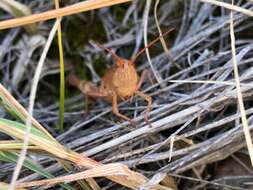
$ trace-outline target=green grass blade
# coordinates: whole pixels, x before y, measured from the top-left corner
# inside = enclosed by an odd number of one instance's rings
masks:
[[[49,179],[54,177],[53,175],[46,171],[45,171],[43,167],[37,163],[35,163],[30,159],[26,158],[23,164],[23,166],[24,166],[30,170],[40,175]],[[0,151],[0,160],[7,162],[11,162],[16,163],[18,160],[18,155],[15,153],[10,152],[6,151]],[[74,188],[67,184],[58,184],[65,189],[70,190],[75,190]]]
[[[29,114],[28,113],[24,107],[10,94],[4,86],[0,83],[0,105],[2,105],[5,110],[16,118],[24,122],[25,122]],[[45,134],[56,141],[48,132],[42,125],[40,125],[33,117],[32,120],[33,125]]]
[[[7,120],[9,119],[0,118],[0,126],[1,124],[6,125],[8,125],[10,128],[10,132],[15,133],[15,129],[18,130],[25,131],[26,127],[27,126],[23,124],[15,121]],[[36,128],[34,127],[32,127],[31,130],[31,134],[35,135],[36,136],[41,139],[45,139],[49,141],[53,142],[53,140],[42,132]]]
[[[22,148],[23,143],[19,142],[12,140],[14,141],[0,141],[0,151],[5,150],[18,150]],[[28,147],[29,151],[31,149],[38,149],[36,146],[30,145]]]
[[[64,159],[69,156],[69,154],[64,147],[34,127],[32,127],[31,130],[29,143],[32,145],[35,145],[41,149],[52,154],[53,155]],[[0,118],[0,131],[18,139],[23,140],[25,133],[26,129],[26,125],[13,121],[8,120],[6,119]]]
[[[63,129],[64,121],[64,112],[65,94],[65,85],[64,68],[64,62],[63,53],[62,38],[61,25],[59,25],[58,30],[58,43],[59,53],[59,57],[60,63],[59,61],[60,67],[60,101],[59,118],[59,128],[60,132],[63,132],[64,128]]]

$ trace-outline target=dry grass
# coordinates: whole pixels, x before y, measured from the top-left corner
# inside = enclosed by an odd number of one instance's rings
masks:
[[[235,39],[234,28],[233,13],[231,10],[230,17],[230,29],[231,43],[232,57],[232,61],[234,70],[235,80],[237,90],[237,94],[239,107],[241,114],[242,125],[243,127],[245,137],[251,161],[252,167],[253,165],[253,147],[252,140],[248,124],[247,115],[246,117],[245,107],[243,101],[243,97],[241,89],[240,78],[240,77],[239,73],[237,64],[238,65],[236,57]]]
[[[23,81],[34,81],[19,84],[18,88],[11,85],[10,65],[15,63],[18,54],[13,53],[19,46],[15,44],[19,35],[23,35],[23,31],[15,29],[6,32],[0,46],[1,50],[0,59],[3,63],[1,75],[4,86],[0,84],[0,101],[5,111],[1,111],[0,126],[0,158],[3,162],[0,167],[9,177],[13,174],[12,181],[6,181],[4,176],[0,174],[0,187],[9,189],[41,186],[45,189],[56,188],[55,184],[60,183],[62,188],[74,190],[77,186],[83,189],[123,189],[127,187],[133,189],[167,189],[188,188],[199,189],[216,187],[234,189],[248,188],[250,179],[243,173],[235,173],[239,184],[229,183],[230,174],[220,177],[214,173],[222,171],[215,167],[222,160],[226,160],[240,153],[253,163],[253,148],[250,131],[253,127],[252,123],[253,71],[252,62],[253,36],[247,32],[253,27],[248,16],[253,16],[253,5],[249,2],[244,3],[240,2],[236,5],[213,0],[205,0],[184,2],[183,7],[175,0],[164,2],[155,1],[132,2],[121,7],[110,8],[109,6],[128,2],[128,0],[90,0],[61,8],[56,4],[56,9],[18,18],[0,21],[0,29],[12,28],[56,18],[53,28],[48,22],[38,25],[38,35],[45,37],[50,28],[52,29],[47,38],[47,42],[40,56],[33,52],[30,57],[38,61],[35,66],[30,63],[31,72],[23,76]],[[110,114],[111,108],[102,102],[94,105],[91,110],[82,118],[83,108],[82,97],[71,94],[65,104],[66,110],[64,115],[66,130],[61,134],[53,128],[58,119],[59,104],[51,104],[55,100],[49,89],[53,92],[58,91],[49,79],[59,73],[59,69],[47,63],[55,58],[46,57],[51,44],[62,17],[96,9],[101,9],[89,15],[77,15],[79,19],[87,24],[95,17],[103,27],[104,31],[99,28],[99,34],[104,33],[108,42],[105,46],[117,49],[126,57],[139,49],[143,36],[145,45],[155,36],[161,35],[164,28],[178,28],[175,34],[161,40],[165,53],[157,51],[152,52],[146,51],[148,61],[145,60],[136,67],[139,71],[150,67],[158,83],[152,84],[147,80],[142,87],[143,91],[151,96],[154,101],[150,115],[151,128],[144,122],[143,113],[145,106],[139,99],[134,98],[134,103],[126,100],[119,105],[122,112],[133,117],[138,126],[134,128]],[[64,26],[72,22],[67,16],[63,25],[63,43],[67,55],[83,57],[88,66],[84,66],[91,74],[92,81],[96,84],[100,79],[95,64],[100,53],[86,44],[82,44],[81,50],[73,50],[70,46],[75,39],[70,40]],[[253,166],[243,162],[243,157],[236,160],[250,175]],[[16,167],[8,165],[7,161],[17,163]],[[51,6],[41,0],[40,6]],[[38,180],[42,174],[49,179]],[[97,33],[94,22],[90,27]],[[20,103],[28,105],[28,113],[24,107]],[[72,60],[68,60],[71,65],[75,65]],[[49,90],[45,99],[45,89]],[[153,10],[156,18],[150,15]],[[18,181],[21,170],[23,175]],[[243,38],[245,33],[248,38]],[[223,184],[223,179],[228,184]],[[156,45],[154,49],[160,49]],[[227,167],[233,168],[233,164]],[[32,174],[26,170],[32,170]],[[11,94],[15,94],[15,99]]]
[[[32,16],[27,16],[20,18],[13,19],[0,22],[0,29],[4,29],[11,28],[19,26],[21,26],[37,22],[44,21],[56,18],[70,15],[92,10],[110,6],[117,4],[118,4],[131,1],[132,0],[88,0],[88,1],[77,3],[73,5],[67,7],[49,11],[41,13],[30,15]]]

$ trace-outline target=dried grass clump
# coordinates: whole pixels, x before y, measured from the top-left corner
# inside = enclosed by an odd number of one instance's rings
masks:
[[[0,187],[7,189],[12,178],[12,187],[21,188],[38,187],[58,189],[123,189],[127,187],[133,189],[202,189],[209,188],[248,189],[252,188],[252,166],[253,158],[251,134],[253,113],[252,103],[253,91],[252,27],[253,3],[246,1],[237,1],[232,4],[214,0],[168,1],[135,1],[120,5],[110,6],[128,1],[98,1],[94,0],[86,1],[45,12],[45,10],[54,9],[54,2],[36,0],[27,5],[35,13],[26,17],[8,20],[8,14],[1,16],[0,29],[12,28],[4,31],[1,37],[0,54],[1,68],[0,101],[4,109],[0,110],[0,172]],[[171,28],[176,29],[147,52],[148,60],[143,55],[136,65],[138,71],[149,68],[155,76],[150,80],[146,80],[141,89],[153,98],[152,110],[149,117],[152,128],[144,122],[143,113],[146,108],[145,102],[135,97],[120,104],[120,112],[134,119],[139,127],[134,127],[111,114],[111,109],[106,103],[99,101],[91,106],[88,112],[84,112],[84,103],[82,95],[66,84],[65,89],[66,93],[64,120],[64,132],[60,133],[57,128],[59,107],[58,98],[58,79],[59,73],[58,56],[48,48],[53,45],[52,39],[60,22],[59,17],[63,17],[61,21],[66,72],[75,71],[82,77],[98,84],[106,65],[113,64],[101,52],[90,45],[94,41],[106,42],[104,46],[109,47],[123,57],[130,57],[146,44],[163,32]],[[15,27],[36,22],[38,43],[24,43],[35,36],[26,35],[24,30]],[[19,75],[15,65],[20,65],[24,57],[28,57],[23,74],[17,83],[12,77]],[[21,173],[14,167],[20,158],[18,154],[22,148],[28,152],[22,156]],[[51,22],[39,22],[58,18],[53,28]],[[72,16],[68,15],[90,10],[90,12]],[[37,76],[38,84],[34,82],[34,75]],[[29,113],[24,109],[29,105]],[[42,176],[49,179],[40,180]],[[16,170],[16,180],[13,174]]]

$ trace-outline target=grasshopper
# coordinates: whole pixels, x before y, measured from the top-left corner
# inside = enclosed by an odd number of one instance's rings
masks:
[[[144,113],[144,118],[147,123],[151,126],[148,120],[148,115],[151,109],[152,102],[152,98],[148,95],[139,90],[148,73],[148,70],[144,70],[140,77],[138,74],[135,67],[135,61],[144,51],[155,43],[163,36],[170,32],[171,29],[154,40],[136,54],[133,56],[131,60],[125,59],[118,56],[109,48],[104,47],[98,43],[97,46],[110,53],[112,57],[116,62],[116,64],[107,69],[107,70],[102,78],[100,86],[97,86],[91,82],[85,80],[81,80],[77,78],[74,74],[70,74],[67,79],[70,85],[74,86],[80,90],[85,96],[93,98],[100,98],[112,104],[112,112],[119,117],[130,122],[135,126],[134,122],[128,117],[120,113],[118,109],[118,103],[131,98],[135,95],[139,96],[147,101],[147,108]]]

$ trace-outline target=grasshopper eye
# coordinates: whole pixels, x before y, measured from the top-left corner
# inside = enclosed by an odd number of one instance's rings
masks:
[[[118,67],[119,66],[122,66],[123,64],[123,66],[131,64],[131,61],[130,61],[126,59],[121,58],[119,59],[118,59],[116,63]]]
[[[117,67],[118,66],[120,66],[124,65],[124,60],[122,59],[118,59],[116,62]]]

